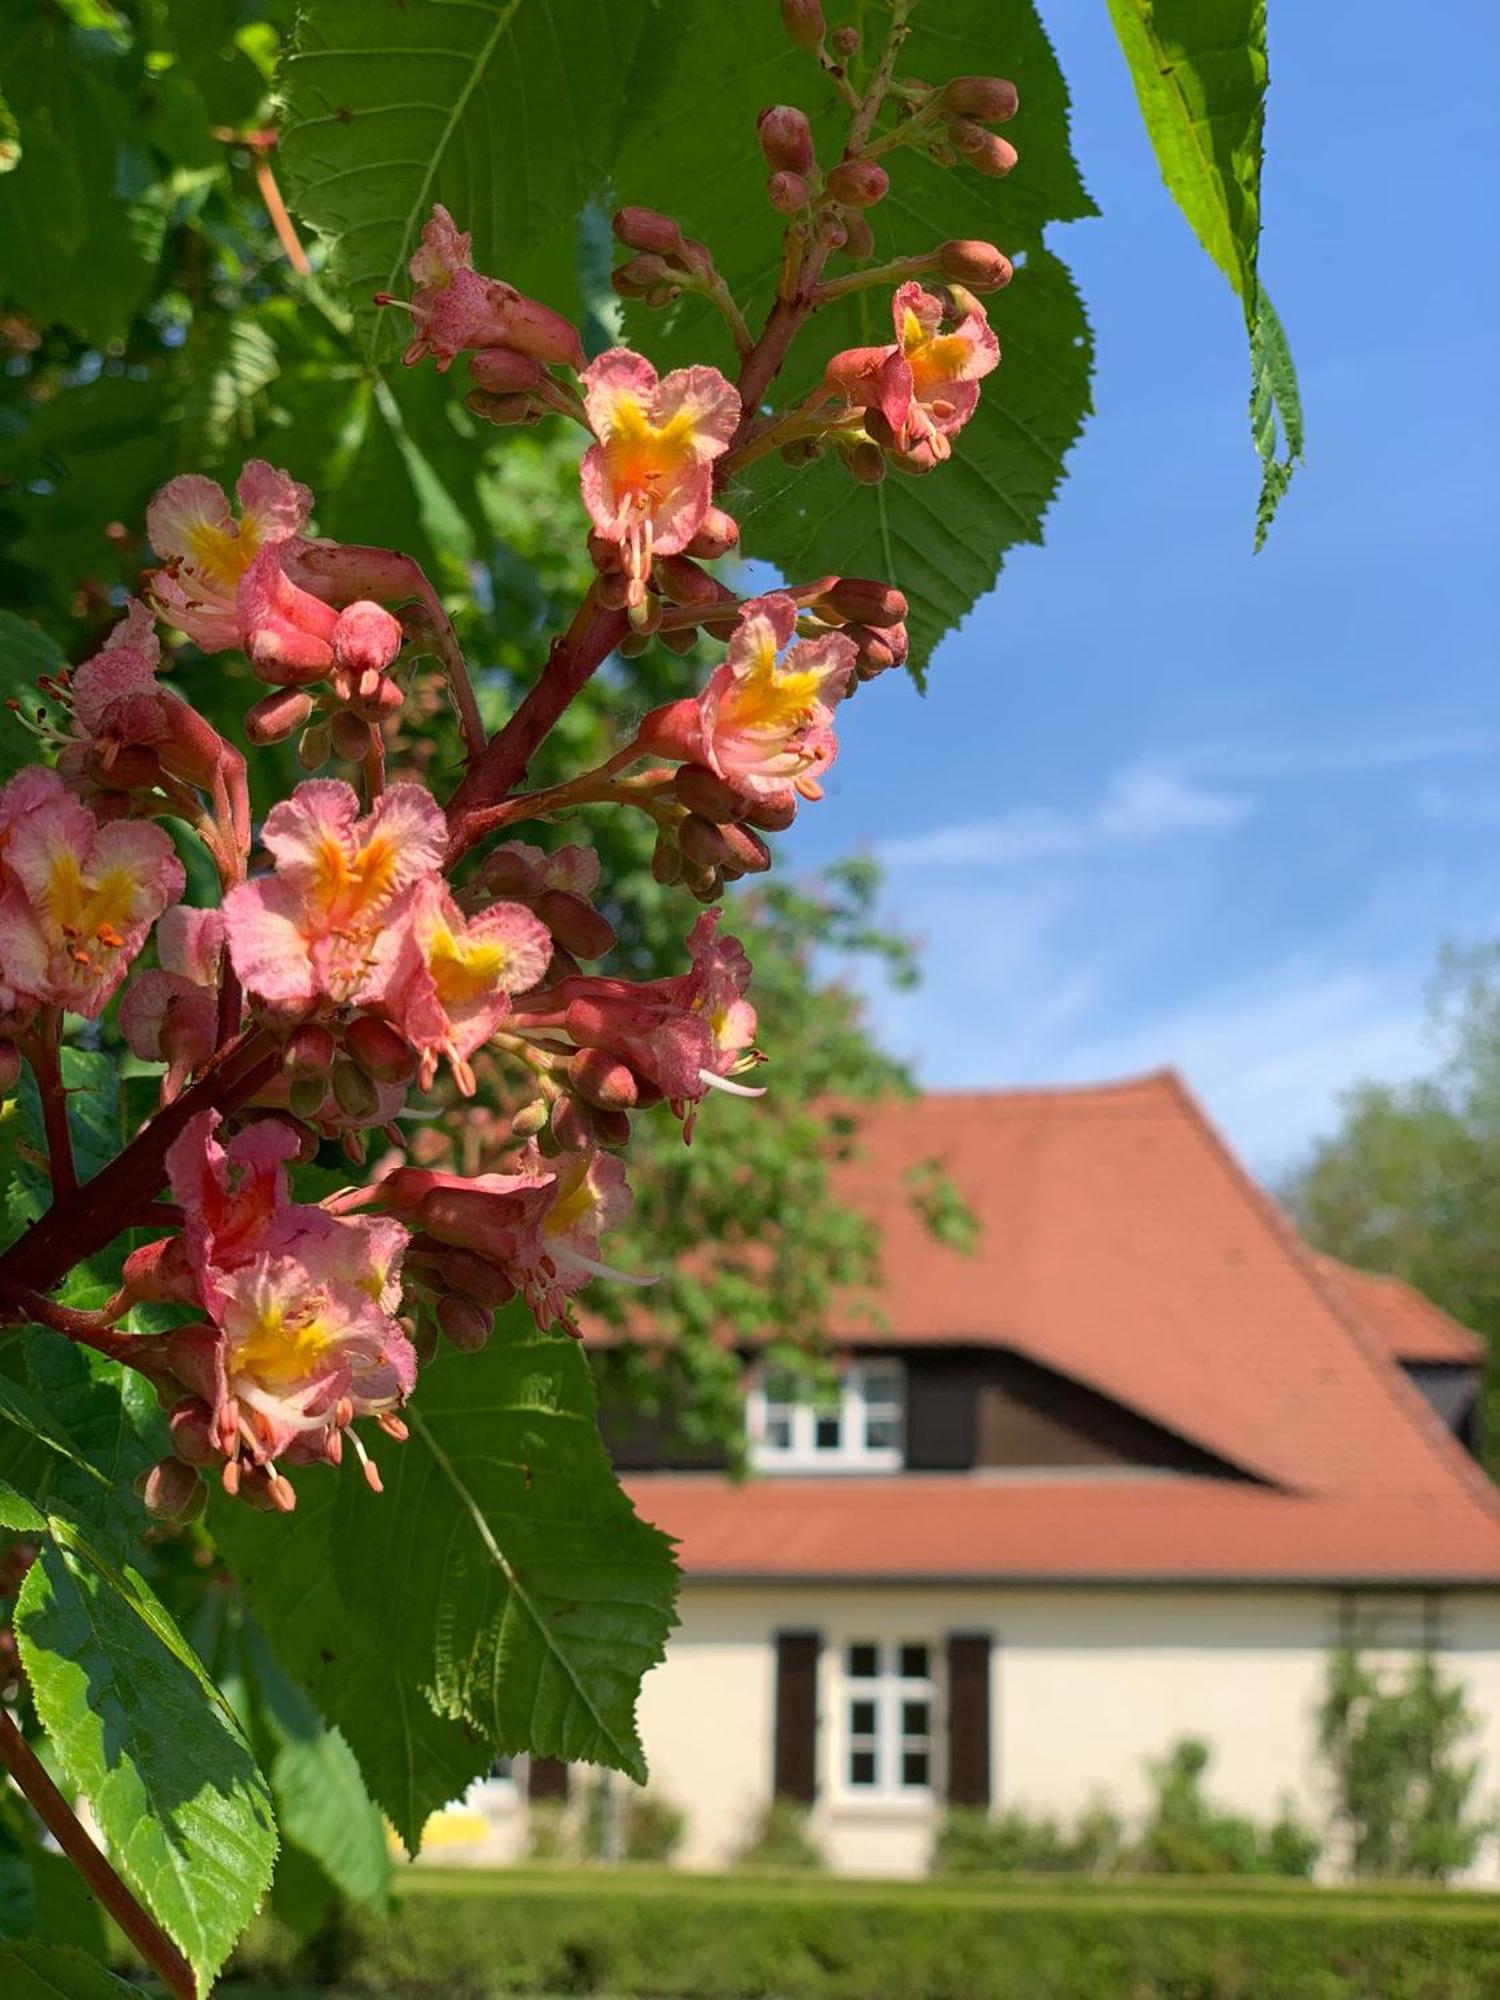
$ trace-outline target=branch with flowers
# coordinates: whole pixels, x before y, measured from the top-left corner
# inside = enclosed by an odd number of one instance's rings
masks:
[[[374,1438],[403,1444],[421,1424],[421,1379],[440,1346],[472,1355],[517,1300],[540,1327],[577,1333],[576,1299],[591,1280],[651,1284],[606,1262],[607,1235],[631,1204],[625,1164],[634,1116],[663,1106],[690,1141],[707,1098],[762,1096],[750,962],[716,907],[729,884],[772,867],[771,836],[820,796],[844,699],[906,658],[906,602],[896,580],[827,574],[746,598],[712,566],[739,551],[729,482],[760,457],[836,453],[857,485],[941,471],[1001,356],[979,295],[1005,286],[1010,262],[990,243],[950,241],[835,279],[832,253],[861,243],[905,146],[1000,177],[1016,153],[992,128],[1017,110],[1008,82],[966,76],[937,89],[898,76],[912,0],[895,0],[863,74],[829,41],[816,0],[783,0],[787,33],[836,83],[851,113],[840,157],[819,162],[807,117],[776,105],[757,122],[769,203],[785,219],[774,303],[754,332],[706,246],[654,209],[619,210],[617,292],[655,307],[698,293],[723,322],[737,371],[701,363],[664,372],[626,346],[589,357],[569,319],[473,266],[470,238],[441,205],[430,213],[410,275],[408,366],[467,364],[471,412],[498,425],[562,421],[588,433],[579,480],[593,582],[509,719],[486,736],[470,670],[438,591],[408,555],[313,535],[313,493],[261,459],[244,466],[234,497],[196,473],[174,478],[151,501],[144,527],[158,560],[99,652],[47,681],[46,756],[0,789],[0,1079],[34,1096],[49,1198],[0,1257],[0,1326],[24,1327],[141,1379],[164,1413],[166,1447],[137,1482],[150,1515],[180,1528],[227,1501],[269,1516],[291,1516],[348,1455],[377,1494],[383,1484]],[[653,874],[703,903],[676,974],[643,981],[586,969],[616,946],[592,849],[515,841],[513,830],[611,806],[647,815],[655,828]],[[529,767],[575,699],[612,654],[660,645],[685,659],[704,639],[725,649],[703,684],[652,710],[598,766],[528,791]],[[251,755],[289,744],[309,774],[337,756],[353,778],[307,775],[253,824],[246,754],[161,677],[163,634],[244,658],[266,690],[242,718]],[[80,1171],[70,1105],[68,1022],[99,1023],[108,1009],[134,1062],[157,1076],[156,1105],[96,1171]],[[440,1086],[472,1098],[480,1056],[507,1074],[512,1144],[495,1172],[443,1173],[404,1158],[409,1119]],[[416,658],[436,658],[452,701],[465,761],[447,797],[387,764]],[[892,287],[890,340],[820,356],[815,389],[777,407],[774,387],[822,308],[858,287]],[[116,1583],[108,1560],[84,1565],[54,1493],[56,1439],[34,1426],[48,1477],[14,1482],[20,1526],[53,1525],[70,1554],[17,1610],[23,1657],[43,1625],[42,1592]],[[175,1991],[185,1990],[172,1930],[202,1987],[216,1965],[121,1860],[92,1879]],[[190,907],[180,841],[196,842],[219,893]],[[82,1301],[73,1281],[101,1257],[119,1266],[106,1297]],[[341,1184],[301,1200],[299,1173],[336,1156]],[[529,1580],[488,1537],[496,1567],[523,1597]],[[18,1755],[10,1769],[31,1797],[32,1765]]]

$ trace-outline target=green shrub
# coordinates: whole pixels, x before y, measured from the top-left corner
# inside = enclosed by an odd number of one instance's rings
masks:
[[[1136,1872],[1176,1875],[1253,1874],[1309,1875],[1322,1849],[1317,1837],[1297,1819],[1289,1804],[1284,1804],[1277,1822],[1263,1831],[1247,1817],[1217,1809],[1207,1798],[1202,1785],[1212,1752],[1200,1739],[1184,1738],[1173,1745],[1162,1760],[1149,1765],[1154,1795],[1153,1807],[1127,1865]]]
[[[1077,1846],[1052,1815],[1032,1814],[1016,1806],[994,1817],[977,1808],[950,1808],[941,1823],[935,1841],[932,1859],[933,1872],[947,1874],[998,1872],[1050,1873],[1078,1871],[1080,1864]]]
[[[786,1798],[774,1798],[760,1810],[744,1843],[733,1856],[736,1867],[761,1867],[789,1870],[822,1870],[826,1865],[824,1857],[808,1830],[808,1812],[805,1806]]]
[[[554,1861],[571,1857],[567,1809],[562,1800],[535,1800],[528,1805],[526,1826],[529,1858],[538,1861]]]
[[[575,1847],[579,1858],[596,1861],[607,1856],[607,1816],[612,1807],[616,1817],[614,1858],[627,1861],[661,1863],[672,1860],[686,1833],[686,1813],[663,1796],[601,1774],[588,1789]]]
[[[1492,2000],[1500,1990],[1500,1926],[1495,1899],[1244,1883],[1240,1886],[1068,1883],[867,1884],[808,1877],[780,1882],[765,1876],[709,1878],[591,1869],[583,1874],[529,1871],[425,1878],[402,1885],[395,1916],[384,1923],[360,1916],[344,1935],[336,1991],[386,2000],[507,2000],[520,1995],[630,1995],[638,2000],[1045,2000]],[[237,1975],[271,1988],[317,1986],[262,1924],[238,1960]]]

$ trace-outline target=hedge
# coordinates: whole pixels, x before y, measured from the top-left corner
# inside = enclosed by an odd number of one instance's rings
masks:
[[[618,1870],[550,1872],[534,1869],[459,1878],[411,1878],[388,1921],[349,1920],[299,1956],[270,1925],[253,1931],[237,1962],[237,1974],[268,1994],[315,1987],[397,2000],[501,2000],[501,1996],[603,1994],[642,2000],[1170,2000],[1500,2000],[1500,1904],[1494,1898],[1362,1891],[1220,1892],[1166,1885],[1008,1883],[1002,1887],[730,1880]]]

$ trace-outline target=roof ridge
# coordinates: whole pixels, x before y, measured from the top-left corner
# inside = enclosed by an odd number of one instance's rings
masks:
[[[1199,1102],[1175,1072],[1167,1072],[1181,1100],[1209,1140],[1218,1158],[1248,1197],[1269,1234],[1278,1243],[1337,1324],[1348,1335],[1360,1357],[1384,1393],[1421,1432],[1440,1463],[1463,1484],[1487,1512],[1500,1524],[1500,1491],[1447,1428],[1430,1404],[1357,1315],[1346,1308],[1315,1266],[1316,1253],[1265,1189],[1248,1173]]]

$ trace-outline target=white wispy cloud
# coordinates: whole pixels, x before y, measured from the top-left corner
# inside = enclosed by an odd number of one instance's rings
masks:
[[[1140,762],[1116,772],[1094,804],[1071,814],[1046,805],[1019,805],[992,819],[957,824],[881,843],[876,852],[886,866],[893,869],[936,867],[1003,867],[1076,858],[1120,848],[1143,846],[1185,833],[1225,830],[1241,823],[1254,808],[1249,800],[1200,786],[1168,768]]]

